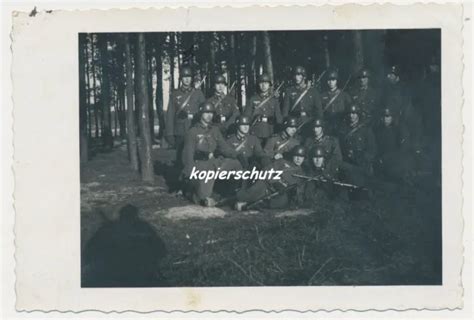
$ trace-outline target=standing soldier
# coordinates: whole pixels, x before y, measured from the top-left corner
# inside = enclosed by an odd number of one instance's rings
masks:
[[[414,169],[414,158],[409,147],[410,143],[409,136],[406,129],[396,124],[394,120],[393,113],[390,108],[385,108],[382,117],[375,127],[375,135],[377,146],[376,166],[377,174],[383,177],[398,181],[402,181],[409,182],[410,177]]]
[[[205,101],[204,95],[200,89],[196,89],[193,84],[192,70],[188,67],[183,67],[180,72],[181,84],[180,88],[172,91],[170,98],[167,111],[166,132],[166,140],[171,146],[175,146],[178,153],[177,159],[180,159],[185,134],[190,129],[193,119],[198,111],[199,105]]]
[[[262,170],[277,170],[282,172],[279,180],[257,180],[254,184],[247,188],[242,189],[236,194],[237,201],[235,205],[236,209],[240,211],[244,209],[247,204],[263,200],[268,197],[268,205],[272,208],[282,208],[293,202],[299,204],[302,202],[303,184],[298,185],[299,179],[292,175],[297,174],[301,175],[303,172],[302,167],[306,154],[305,148],[296,145],[291,152],[292,156],[291,162],[282,158],[267,166]],[[296,185],[296,190],[289,190]]]
[[[371,128],[365,124],[360,122],[360,110],[356,105],[352,105],[348,110],[349,121],[342,127],[340,137],[341,149],[346,167],[346,172],[349,176],[352,182],[359,185],[365,184],[366,180],[365,178],[373,174],[373,170],[372,166],[376,153],[375,139]]]
[[[368,69],[362,68],[358,73],[358,77],[359,83],[358,87],[354,88],[351,93],[351,97],[354,103],[358,105],[361,110],[362,121],[372,124],[374,117],[375,110],[377,106],[377,93],[375,89],[370,85],[370,73]]]
[[[343,122],[345,112],[351,104],[351,99],[349,95],[343,90],[346,88],[338,89],[338,72],[335,68],[328,71],[327,78],[327,82],[328,90],[321,95],[324,116],[325,122],[326,120],[328,134],[333,135],[337,134],[337,128],[339,128]]]
[[[236,100],[232,97],[231,92],[226,92],[227,87],[227,83],[225,77],[221,75],[217,75],[215,79],[215,93],[208,101],[214,105],[215,110],[214,121],[221,131],[225,137],[229,132],[229,128],[235,123],[235,120],[239,114],[239,112]]]
[[[400,70],[398,66],[391,66],[391,67],[387,75],[387,86],[384,95],[384,106],[389,107],[391,110],[395,123],[399,124],[400,128],[404,128],[409,136],[411,143],[411,147],[415,153],[421,156],[422,120],[419,114],[412,104],[412,95],[407,86],[400,81]]]
[[[248,116],[251,120],[251,133],[261,140],[262,144],[274,133],[274,125],[282,123],[282,117],[278,99],[273,95],[270,89],[272,84],[270,77],[266,74],[262,74],[258,79],[258,84],[260,92],[251,97],[244,111],[244,115]]]
[[[183,174],[185,178],[190,178],[193,169],[201,171],[217,170],[219,168],[223,170],[239,170],[242,168],[239,161],[235,160],[238,156],[236,151],[227,144],[218,128],[212,125],[212,120],[215,112],[214,107],[210,102],[204,102],[199,109],[199,121],[186,133],[183,152],[182,159],[184,165]],[[216,202],[212,197],[215,178],[207,181],[200,179],[189,181],[193,190],[192,197],[194,202],[210,207],[215,206]],[[216,151],[229,158],[215,158]]]
[[[315,117],[322,118],[322,108],[320,95],[316,88],[311,86],[311,83],[306,83],[306,70],[301,66],[297,66],[294,70],[294,85],[287,89],[284,96],[282,113],[283,117],[291,116],[297,118],[300,124],[306,123],[310,118]],[[308,136],[310,133],[310,126],[302,126],[302,136]]]
[[[284,157],[283,155],[288,152],[294,149],[294,147],[300,144],[299,140],[295,136],[297,129],[298,123],[297,119],[293,117],[290,117],[285,120],[284,125],[284,130],[280,134],[276,134],[269,138],[266,143],[264,149],[265,156],[264,161],[264,165],[266,165],[273,160],[278,160]]]
[[[337,137],[330,136],[326,135],[324,131],[324,122],[320,119],[315,119],[313,123],[313,136],[306,139],[304,145],[307,150],[314,150],[315,148],[319,148],[324,151],[324,155],[326,162],[333,161],[339,163],[342,161],[342,156],[339,142]]]
[[[241,155],[244,163],[242,163],[244,169],[248,169],[256,163],[259,162],[264,155],[259,139],[253,135],[249,134],[250,128],[250,118],[246,116],[238,116],[236,123],[237,129],[236,133],[232,135],[227,139],[227,143],[236,151],[238,155]]]

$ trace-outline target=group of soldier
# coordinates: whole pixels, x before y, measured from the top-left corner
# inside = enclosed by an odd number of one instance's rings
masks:
[[[192,201],[205,206],[214,206],[219,204],[214,195],[216,180],[188,180],[192,170],[248,170],[255,167],[262,170],[275,169],[283,172],[280,180],[266,180],[244,181],[239,184],[234,181],[220,181],[216,183],[228,183],[236,209],[242,210],[256,203],[276,207],[311,205],[322,198],[347,197],[361,197],[373,176],[406,181],[414,172],[416,155],[420,150],[420,119],[400,78],[399,66],[391,67],[386,76],[387,87],[381,90],[372,87],[370,70],[363,68],[356,74],[356,85],[349,89],[346,80],[342,86],[337,69],[328,69],[319,77],[328,88],[320,92],[315,83],[308,81],[305,68],[297,65],[293,70],[293,84],[280,94],[280,86],[274,89],[271,79],[267,74],[259,75],[257,83],[257,92],[251,97],[241,111],[223,74],[215,77],[215,93],[207,100],[198,86],[193,83],[193,74],[191,68],[183,67],[180,73],[181,86],[172,92],[168,106],[165,132],[168,143],[178,151],[177,164],[181,169],[181,178]]]

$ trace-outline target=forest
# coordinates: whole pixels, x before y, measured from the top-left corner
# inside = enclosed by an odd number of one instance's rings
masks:
[[[403,80],[415,87],[422,82],[428,65],[433,56],[439,56],[439,34],[438,30],[414,30],[263,31],[247,32],[207,32],[113,33],[79,34],[80,137],[81,163],[87,162],[96,152],[112,149],[116,139],[127,139],[129,156],[132,168],[141,169],[143,180],[153,181],[151,151],[153,144],[162,143],[165,114],[171,90],[179,86],[179,70],[182,65],[192,66],[195,76],[195,82],[208,98],[213,92],[213,80],[217,73],[225,75],[229,84],[235,83],[234,95],[241,109],[245,105],[247,99],[255,92],[257,76],[263,72],[269,73],[275,87],[283,83],[283,89],[291,83],[291,71],[297,65],[303,65],[307,71],[307,78],[316,82],[328,67],[335,67],[339,70],[341,86],[345,83],[352,85],[355,81],[354,73],[363,66],[369,68],[373,75],[371,81],[379,85],[383,82],[386,70],[392,64],[400,65],[404,71]],[[316,83],[323,91],[323,81]]]
[[[354,285],[442,285],[441,218],[441,191],[440,170],[441,152],[440,93],[441,33],[439,29],[412,29],[408,30],[345,30],[193,32],[109,33],[80,33],[78,41],[81,202],[81,279],[83,287],[124,286],[124,281],[104,281],[110,274],[93,273],[107,255],[125,273],[148,264],[155,266],[153,277],[138,285],[132,281],[131,286],[261,286]],[[179,87],[179,70],[185,65],[193,67],[195,88],[199,87],[208,99],[213,93],[215,75],[224,74],[230,87],[235,82],[233,94],[241,109],[255,92],[257,76],[264,72],[270,75],[274,88],[282,84],[282,91],[291,85],[293,67],[303,65],[308,77],[322,91],[326,90],[325,81],[317,81],[330,66],[339,69],[339,85],[349,88],[358,84],[355,74],[363,65],[371,71],[370,83],[377,90],[383,87],[390,66],[399,65],[401,72],[401,80],[412,92],[414,106],[424,113],[437,115],[435,135],[424,134],[420,167],[424,170],[412,185],[383,182],[373,187],[374,199],[370,201],[325,201],[314,208],[282,211],[272,210],[238,212],[228,208],[206,208],[192,205],[169,183],[179,175],[175,165],[176,152],[168,146],[164,138],[165,116],[171,91]],[[119,211],[137,210],[145,233],[139,234],[121,221]],[[434,82],[428,82],[428,72],[434,63],[439,70]],[[157,247],[151,247],[146,234],[161,238]]]

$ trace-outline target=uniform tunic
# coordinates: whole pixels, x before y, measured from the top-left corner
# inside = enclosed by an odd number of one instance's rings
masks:
[[[307,151],[313,150],[318,147],[323,149],[325,153],[325,158],[329,161],[333,160],[337,162],[342,162],[342,155],[338,138],[332,136],[324,135],[319,138],[313,137],[307,138],[304,144]]]
[[[192,127],[187,133],[184,140],[183,159],[184,168],[183,172],[186,177],[189,177],[193,169],[201,171],[204,170],[216,170],[219,168],[222,170],[241,170],[240,162],[234,159],[237,157],[237,152],[230,147],[224,139],[220,131],[217,127],[212,125],[205,126],[201,121]],[[204,180],[190,180],[194,188],[193,199],[197,202],[211,196],[212,194],[215,179],[208,180],[206,184]],[[229,158],[214,157],[217,152]]]
[[[305,182],[303,201],[305,206],[313,207],[323,200],[323,201],[334,197],[336,193],[337,189],[331,182],[310,181]],[[307,175],[313,177],[317,177],[329,181],[340,181],[340,171],[339,164],[332,162],[325,162],[323,166],[319,168],[313,166],[308,170]]]
[[[265,156],[259,140],[253,135],[248,134],[244,135],[237,133],[232,135],[227,139],[227,143],[237,152],[237,154],[241,155],[245,158],[247,162],[251,162],[261,158]]]
[[[282,113],[283,117],[294,116],[302,122],[306,120],[311,117],[322,117],[322,109],[321,98],[316,88],[312,87],[308,88],[307,86],[303,87],[299,86],[292,86],[285,91],[283,103],[283,108]],[[306,93],[295,106],[296,102],[305,91]],[[307,88],[309,90],[306,92]]]
[[[212,103],[215,108],[214,123],[218,126],[221,131],[223,135],[227,135],[230,127],[234,124],[237,117],[240,113],[236,101],[232,96],[223,94],[221,95],[216,94],[207,100]]]
[[[358,105],[362,113],[362,121],[372,122],[375,117],[377,117],[376,111],[378,100],[377,92],[374,88],[370,86],[364,87],[359,86],[359,87],[353,89],[350,95],[353,102]]]
[[[288,152],[292,150],[295,146],[299,145],[299,140],[294,137],[290,137],[285,131],[280,134],[276,134],[269,138],[266,143],[263,150],[264,150],[265,156],[269,158],[273,158],[277,153],[283,154]]]
[[[237,201],[251,203],[280,190],[280,191],[290,186],[298,183],[299,179],[293,176],[293,174],[302,174],[303,172],[301,166],[295,165],[292,161],[288,161],[284,159],[280,159],[262,169],[267,170],[273,169],[282,171],[281,180],[258,180],[248,188],[241,190],[237,193]],[[269,202],[270,207],[275,208],[281,208],[287,206],[292,197],[287,194],[294,194],[297,198],[302,196],[303,189],[298,187],[297,188],[296,192],[284,191],[271,199]]]
[[[174,135],[179,137],[183,137],[189,129],[194,118],[198,111],[199,105],[205,101],[204,95],[201,90],[190,87],[188,88],[181,87],[173,91],[170,98],[167,112],[166,131],[166,135]]]
[[[345,92],[340,89],[337,89],[333,91],[328,91],[324,92],[321,96],[324,118],[328,125],[328,133],[332,135],[336,134],[338,129],[342,124],[347,109],[350,105],[352,101],[349,95]]]
[[[251,134],[253,134],[260,139],[265,139],[271,136],[274,131],[274,125],[282,123],[282,117],[279,102],[270,92],[266,94],[257,94],[251,97],[244,111],[244,115],[250,117],[252,125],[251,128]],[[261,104],[266,99],[266,103]]]
[[[372,130],[367,126],[360,123],[354,126],[347,124],[342,127],[340,138],[342,155],[344,161],[360,166],[364,167],[370,164],[373,160],[376,154],[376,148],[375,139]]]

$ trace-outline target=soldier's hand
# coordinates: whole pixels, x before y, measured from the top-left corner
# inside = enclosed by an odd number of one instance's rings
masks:
[[[283,155],[281,153],[277,153],[276,155],[275,153],[274,159],[277,160],[283,158]]]

